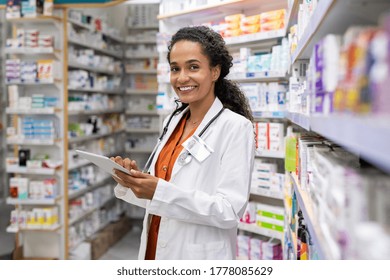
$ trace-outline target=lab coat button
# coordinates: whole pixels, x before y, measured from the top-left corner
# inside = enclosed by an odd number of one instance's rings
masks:
[[[167,246],[166,242],[160,242],[160,244],[159,244],[161,248],[165,248]]]
[[[166,167],[168,166],[163,166],[162,170],[163,168],[163,172],[164,170],[166,172],[168,168]]]

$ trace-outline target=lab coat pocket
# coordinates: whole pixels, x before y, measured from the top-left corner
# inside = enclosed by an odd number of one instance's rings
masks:
[[[224,241],[215,241],[217,242],[212,242],[197,244],[187,244],[187,250],[186,251],[188,255],[187,259],[202,260],[210,259],[208,260],[226,259],[227,249],[227,247]]]

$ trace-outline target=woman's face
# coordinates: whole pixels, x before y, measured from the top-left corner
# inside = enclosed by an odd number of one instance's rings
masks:
[[[199,43],[184,40],[176,42],[171,50],[170,57],[170,70],[171,68],[170,80],[171,84],[182,103],[195,104],[212,103],[215,97],[214,90],[214,82],[218,79],[220,72],[220,67],[215,67],[211,68],[208,57],[203,54]]]

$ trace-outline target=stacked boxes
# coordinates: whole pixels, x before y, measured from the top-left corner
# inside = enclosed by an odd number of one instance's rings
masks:
[[[58,215],[58,207],[49,207],[41,208],[37,207],[30,210],[12,210],[10,220],[10,227],[14,229],[46,229],[51,228],[58,225],[59,216]]]
[[[259,122],[255,125],[257,137],[257,150],[261,151],[280,152],[284,151],[284,123],[263,123]]]
[[[285,217],[284,208],[260,203],[257,203],[256,218],[256,225],[264,229],[276,231],[282,233],[284,232],[284,221]]]

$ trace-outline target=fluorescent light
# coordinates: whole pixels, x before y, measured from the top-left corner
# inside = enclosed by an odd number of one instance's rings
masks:
[[[127,4],[159,4],[160,2],[160,0],[128,0],[124,3]]]

